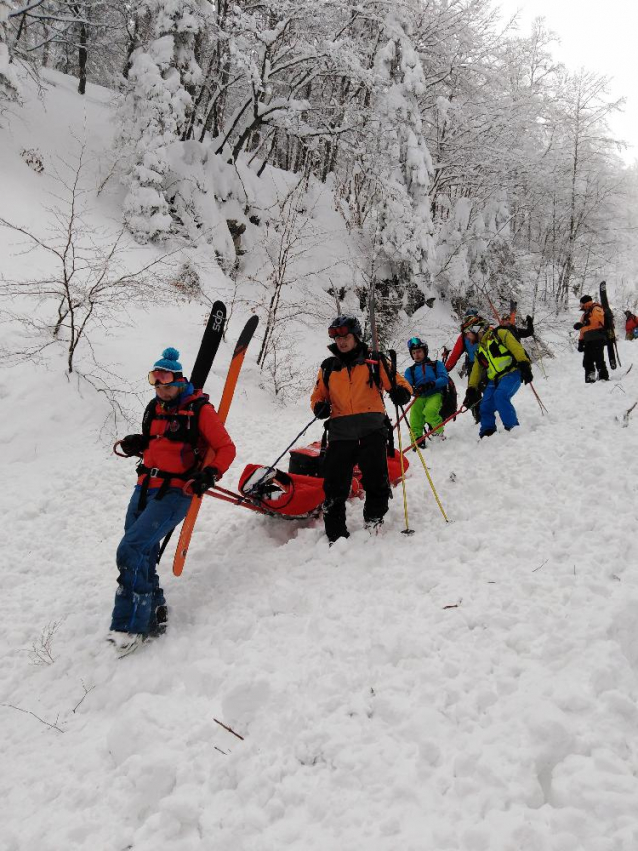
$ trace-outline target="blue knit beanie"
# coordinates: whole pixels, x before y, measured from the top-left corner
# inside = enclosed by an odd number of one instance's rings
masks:
[[[180,355],[179,351],[172,347],[167,347],[162,353],[162,357],[154,364],[153,369],[161,369],[173,372],[174,373],[182,373],[182,366],[178,359]]]

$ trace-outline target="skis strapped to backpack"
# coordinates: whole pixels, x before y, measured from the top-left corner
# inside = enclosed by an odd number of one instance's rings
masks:
[[[604,311],[605,327],[608,339],[607,346],[608,357],[611,369],[615,369],[621,364],[618,352],[613,313],[610,307],[607,292],[606,281],[600,283],[600,301]]]
[[[233,353],[222,395],[217,413],[222,423],[226,420],[243,363],[247,348],[255,332],[258,322],[258,317],[253,316],[247,322],[239,337]],[[187,555],[190,542],[203,497],[194,495],[182,527],[178,544],[173,563],[173,573],[177,576],[181,575]],[[202,463],[202,468],[210,465],[214,459],[214,451],[209,447]]]

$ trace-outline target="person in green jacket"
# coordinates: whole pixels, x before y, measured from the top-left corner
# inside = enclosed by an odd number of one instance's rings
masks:
[[[508,431],[519,425],[518,417],[511,401],[523,382],[528,385],[533,379],[531,363],[523,347],[513,334],[506,327],[491,328],[487,321],[477,316],[473,329],[478,335],[479,343],[464,402],[465,407],[471,408],[480,398],[479,386],[482,379],[487,377],[487,384],[480,403],[480,429],[479,434],[481,438],[493,435],[496,431],[496,412],[500,417],[504,427]]]

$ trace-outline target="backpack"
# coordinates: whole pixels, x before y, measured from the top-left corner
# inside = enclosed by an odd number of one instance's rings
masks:
[[[146,438],[150,438],[152,420],[159,419],[168,420],[169,424],[163,436],[172,441],[188,443],[196,456],[198,455],[199,429],[199,417],[202,407],[209,402],[209,396],[205,394],[193,400],[181,411],[172,413],[156,413],[157,400],[153,399],[145,409],[142,421],[142,433]]]
[[[454,382],[450,376],[447,387],[443,390],[443,400],[439,415],[445,420],[458,410],[458,394]],[[457,419],[454,416],[454,421]]]

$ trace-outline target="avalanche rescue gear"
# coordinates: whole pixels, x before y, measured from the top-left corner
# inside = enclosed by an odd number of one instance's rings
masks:
[[[271,466],[267,468],[264,474],[265,479],[271,471],[275,471],[277,463],[282,459],[287,452],[291,452],[291,450],[294,445],[313,424],[316,421],[317,417],[316,415],[296,436],[293,440],[275,460]],[[261,482],[260,480],[256,480],[251,483],[250,487],[257,491]],[[322,450],[325,448],[322,442]],[[249,494],[250,490],[247,491]]]
[[[268,468],[253,464],[247,465],[240,478],[238,488],[240,492],[234,499],[231,492],[217,486],[206,495],[226,500],[239,506],[272,516],[278,516],[288,519],[301,519],[317,515],[325,498],[324,490],[325,450],[317,440],[308,446],[291,448],[287,473],[273,466]],[[391,485],[395,486],[400,480],[400,464],[397,452],[392,455],[388,450],[387,461],[387,473]],[[362,495],[361,470],[355,465],[352,475],[348,498]]]

